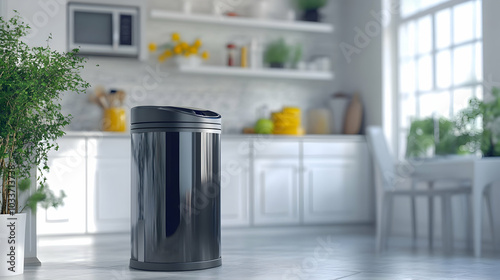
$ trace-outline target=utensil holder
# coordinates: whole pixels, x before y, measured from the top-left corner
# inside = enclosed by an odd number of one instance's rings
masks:
[[[102,123],[102,131],[119,132],[125,132],[126,130],[126,113],[124,108],[108,108],[104,110],[104,111]]]

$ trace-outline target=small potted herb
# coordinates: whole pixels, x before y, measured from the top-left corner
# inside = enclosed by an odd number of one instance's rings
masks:
[[[319,13],[319,9],[323,7],[327,4],[327,0],[297,0],[297,4],[299,9],[303,12],[302,16],[302,20],[306,21],[317,22],[321,21],[321,14]]]
[[[51,206],[56,207],[61,204],[64,193],[57,197],[48,188],[44,174],[50,169],[47,163],[48,151],[59,148],[54,140],[64,135],[62,128],[70,122],[70,116],[61,113],[60,96],[62,92],[81,92],[90,86],[79,76],[79,70],[83,68],[83,58],[78,56],[76,49],[66,53],[60,53],[47,47],[30,47],[21,40],[27,35],[29,28],[17,13],[12,19],[5,20],[0,17],[0,196],[0,228],[9,230],[0,232],[9,236],[0,236],[0,249],[1,261],[9,263],[0,272],[0,276],[22,274],[24,267],[24,242],[26,214],[22,213],[25,208],[34,211],[38,203],[47,208]],[[25,201],[18,195],[30,189],[32,173],[34,167],[39,167],[35,180],[38,186]],[[6,240],[16,240],[12,243]]]
[[[270,43],[267,47],[265,51],[264,58],[265,62],[272,68],[284,68],[285,64],[289,61],[290,57],[291,49],[285,42],[286,41],[282,38],[278,40]]]

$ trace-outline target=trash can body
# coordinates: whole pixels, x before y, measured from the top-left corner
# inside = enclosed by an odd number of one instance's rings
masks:
[[[131,171],[131,254],[130,267],[138,269],[168,271],[203,269],[221,265],[220,222],[220,115],[210,111],[189,108],[141,106],[132,108],[131,127],[132,160]]]

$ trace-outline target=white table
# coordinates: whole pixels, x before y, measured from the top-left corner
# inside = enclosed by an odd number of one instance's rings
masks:
[[[476,257],[481,257],[481,245],[482,227],[481,223],[482,207],[482,200],[485,189],[492,183],[496,181],[500,181],[500,158],[452,157],[454,158],[441,158],[412,162],[414,169],[411,177],[427,181],[433,181],[455,179],[460,179],[469,180],[472,184],[472,212],[473,230],[472,234],[474,253]]]

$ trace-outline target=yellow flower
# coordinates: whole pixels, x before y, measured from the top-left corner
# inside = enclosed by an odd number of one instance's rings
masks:
[[[178,46],[175,46],[173,50],[174,54],[181,54],[183,49],[182,48],[180,45],[176,45]]]
[[[168,58],[172,56],[173,55],[172,50],[168,49],[166,50],[165,50],[163,54],[167,57],[165,58]]]
[[[180,45],[183,50],[188,50],[189,46],[186,42],[181,42]]]
[[[204,51],[201,55],[204,60],[210,59],[209,58],[209,53],[206,51]]]
[[[172,41],[176,42],[179,41],[180,41],[180,37],[179,33],[175,32],[173,33],[172,33],[171,37]]]
[[[202,41],[200,39],[196,39],[194,43],[193,44],[194,47],[198,48],[202,46]]]
[[[198,48],[194,47],[189,47],[188,52],[191,54],[197,54],[198,52]]]
[[[153,52],[157,50],[157,45],[154,43],[150,43],[148,46],[150,52]]]

